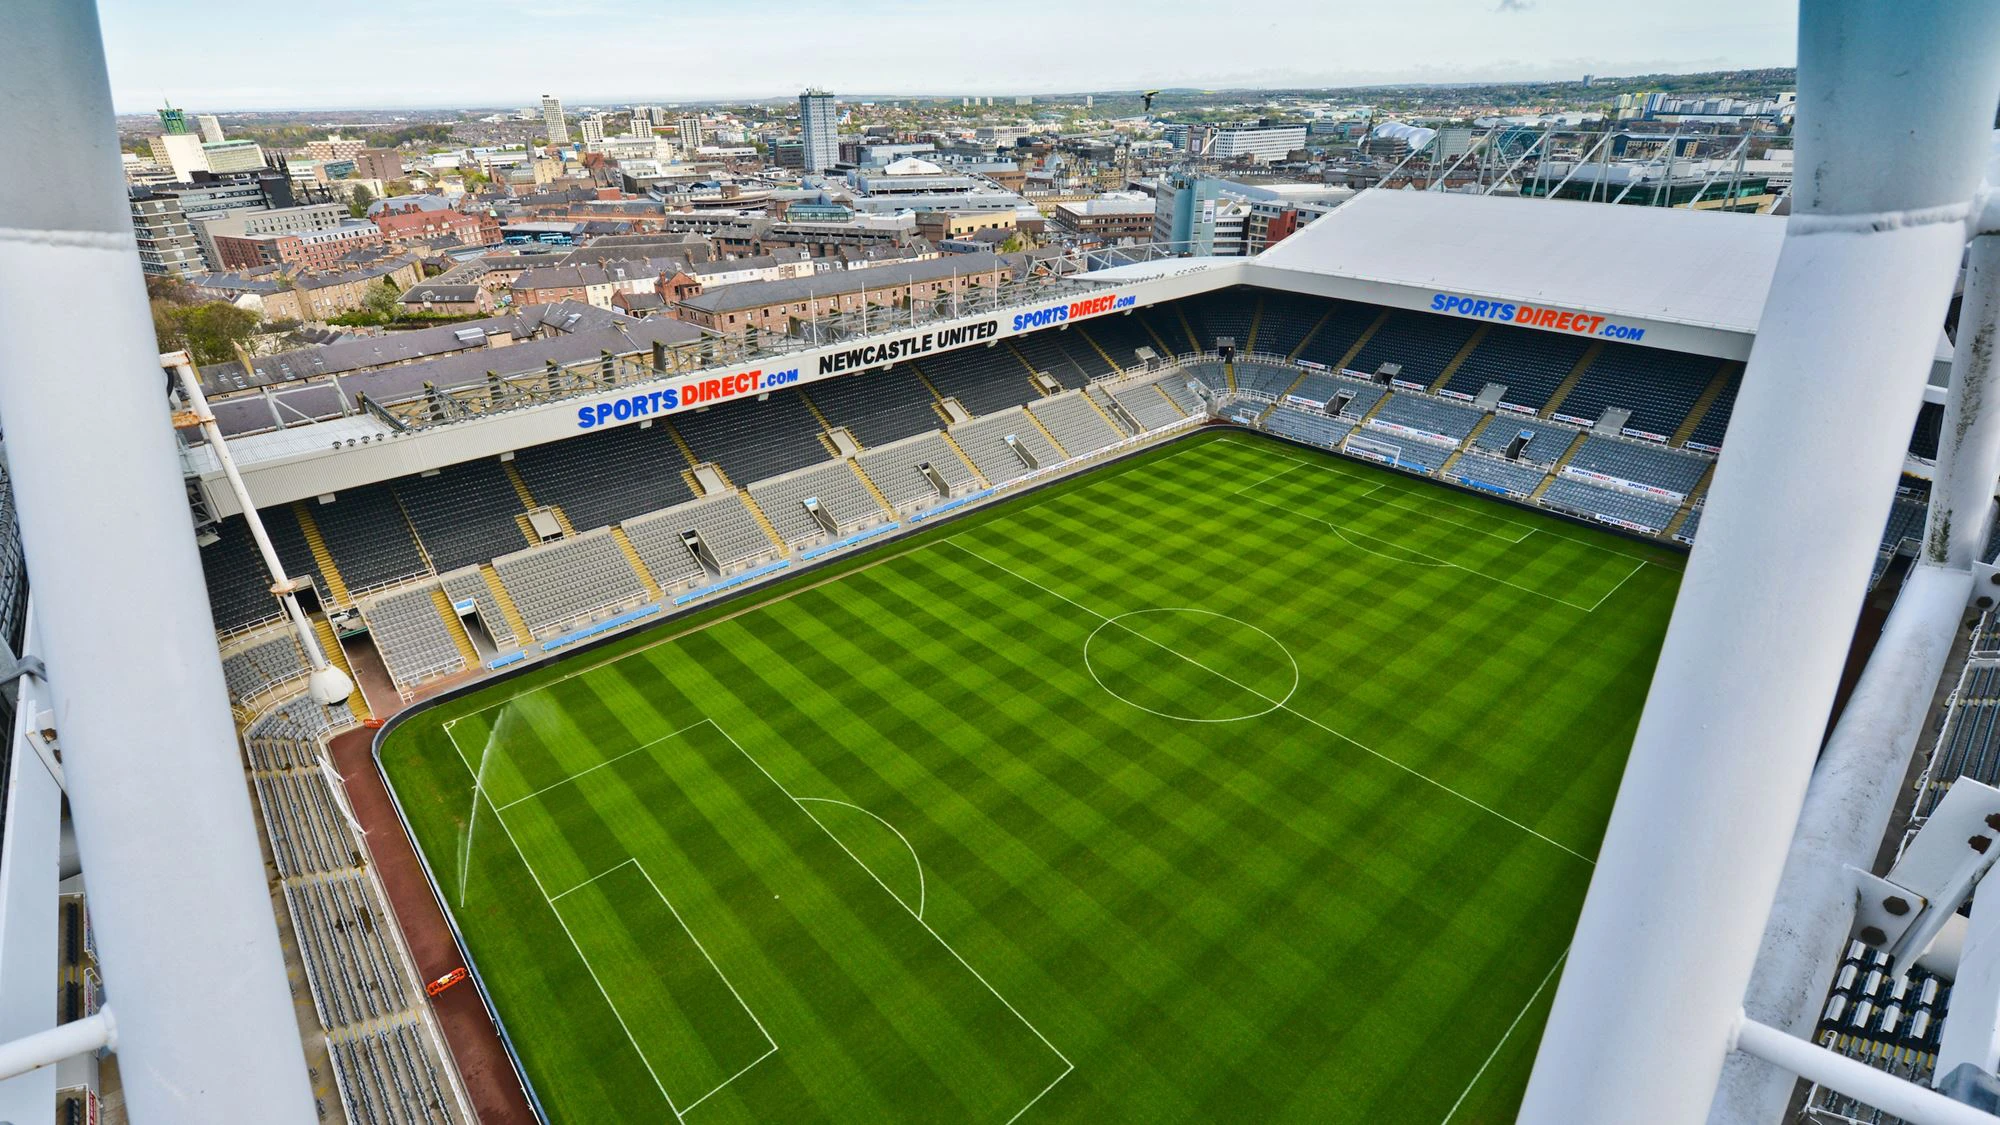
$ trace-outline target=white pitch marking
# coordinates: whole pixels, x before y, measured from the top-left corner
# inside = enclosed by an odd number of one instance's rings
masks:
[[[480,715],[598,669],[676,641],[720,623],[717,619],[693,629],[672,631],[652,642],[579,666],[574,670],[515,693],[493,703],[448,720],[442,725],[448,728],[465,718]],[[1219,439],[1189,446],[1164,456],[1141,461],[1131,460],[1117,462],[1101,467],[1106,480],[1114,471],[1121,473],[1199,452],[1223,442]],[[780,603],[829,583],[841,580],[863,568],[855,568],[820,580],[764,601],[747,604],[729,616],[745,613]],[[882,557],[865,565],[873,567],[935,546],[943,540],[931,540]],[[1061,492],[1042,492],[1036,494],[1031,502],[1012,501],[1008,512],[1023,511],[1066,494]]]
[[[1357,740],[1294,708],[1284,705],[1282,709],[1381,760],[1593,866],[1594,860],[1471,797]],[[1004,565],[953,542],[958,549],[1091,615],[1107,621],[1111,618]],[[1270,701],[1269,697],[1202,663],[1150,637],[1134,632],[1133,634],[1171,654],[1251,694]]]
[[[1001,993],[920,916],[915,913],[834,834],[726,730],[709,718],[709,723],[803,812],[844,852],[908,913],[956,960],[965,968],[1065,1065],[1065,1070],[1002,1125],[1011,1125],[1058,1083],[1075,1069],[1075,1064],[1058,1048]]]
[[[847,807],[863,812],[891,830],[904,844],[916,865],[920,886],[919,902],[914,912],[921,920],[926,900],[926,890],[923,866],[917,852],[904,835],[892,824],[882,817],[868,809],[854,803],[836,799],[805,797],[794,797],[795,802],[809,802],[824,803]]]
[[[678,1121],[683,1120],[681,1113],[666,1090],[663,1082],[633,1035],[607,989],[596,973],[594,967],[550,898],[537,873],[520,847],[504,817],[495,809],[495,819],[499,821],[517,855],[529,873],[551,914],[555,916],[580,959],[586,968],[635,1052],[654,1081],[659,1091]],[[452,734],[447,733],[463,761],[470,765]],[[487,797],[487,801],[491,806],[491,798]]]
[[[582,882],[548,897],[551,903],[577,891],[589,886],[628,865],[636,862],[635,858],[629,858],[608,869],[586,879]]]
[[[1510,540],[1504,535],[1448,520],[1440,520],[1430,516],[1427,510],[1386,502],[1379,505],[1430,517],[1430,522],[1443,523],[1517,544],[1538,530],[1529,525],[1496,517],[1505,526],[1523,530],[1523,534]],[[1344,480],[1359,483],[1365,482],[1368,477],[1346,471],[1346,467],[1335,463],[1324,463],[1276,454],[1271,455],[1280,459],[1292,461],[1298,465],[1315,468],[1332,474]],[[1432,497],[1437,505],[1468,513],[1479,513],[1478,509]],[[1357,499],[1363,499],[1387,488],[1395,481],[1391,480],[1378,482],[1366,492],[1355,495]]]
[[[1296,692],[1300,683],[1300,668],[1288,647],[1267,631],[1229,615],[1191,607],[1164,607],[1127,612],[1103,621],[1086,637],[1084,644],[1084,662],[1093,679],[1102,690],[1130,706],[1160,717],[1181,721],[1211,723],[1234,722],[1259,717],[1282,707]],[[1257,696],[1270,704],[1264,711],[1224,718],[1200,718],[1172,714],[1132,702],[1105,684],[1095,671],[1090,659],[1090,643],[1105,627],[1115,624],[1127,633],[1138,634],[1119,619],[1143,613],[1190,612],[1226,619],[1258,632],[1278,646],[1292,665],[1293,683],[1283,699],[1274,703],[1264,696]]]
[[[513,848],[530,875],[551,913],[555,916],[610,1008],[631,1045],[650,1075],[678,1121],[684,1121],[685,1110],[675,1105],[663,1082],[637,1041],[595,970],[594,966],[555,905],[555,900],[593,883],[629,864],[636,867],[703,955],[718,976],[757,1026],[769,1045],[769,1050],[690,1104],[687,1110],[705,1100],[778,1051],[778,1046],[756,1014],[743,999],[734,985],[720,968],[668,898],[663,893],[636,857],[632,857],[578,884],[551,897],[514,836],[504,816],[500,816],[501,808],[493,805],[490,795],[480,792],[494,810],[495,819],[500,822]],[[623,757],[653,744],[676,736],[705,722],[714,725],[710,720],[704,719],[618,756]],[[448,737],[464,762],[470,770],[470,763],[456,742],[455,735],[448,731]]]
[[[1564,949],[1529,999],[1522,1007],[1459,1097],[1439,1124],[1448,1125],[1457,1112],[1531,1007],[1546,988],[1567,955],[1568,950]]]
[[[1601,604],[1603,599],[1589,606],[1584,605],[1468,567],[1462,564],[1407,547],[1398,548],[1426,559],[1435,560],[1430,563],[1414,563],[1355,544],[1348,537],[1348,529],[1323,518],[1300,513],[1295,510],[1259,497],[1245,497],[1252,502],[1278,508],[1301,518],[1320,523],[1331,529],[1344,540],[1359,550],[1410,565],[1450,567],[1495,583],[1507,586],[1586,613],[1593,612],[1597,604]],[[1353,531],[1354,535],[1394,542],[1383,537],[1364,532]],[[1518,544],[1521,540],[1509,541]]]
[[[697,722],[643,743],[604,761],[586,768],[496,808],[496,811],[502,811],[575,781],[587,774],[606,767],[652,746],[676,737],[701,724]]]
[[[1643,559],[1635,564],[1634,568],[1623,577],[1591,606],[1592,613],[1621,588],[1631,577],[1635,575],[1647,565]]]

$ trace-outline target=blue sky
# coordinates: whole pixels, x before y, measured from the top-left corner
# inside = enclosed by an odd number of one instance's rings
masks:
[[[282,108],[526,105],[550,91],[572,105],[782,96],[814,83],[839,93],[992,95],[1171,86],[1242,87],[1504,80],[1791,65],[1795,60],[1796,0],[1676,0],[1662,4],[1596,0],[1295,0],[1231,5],[1208,0],[1010,0],[1000,3],[917,3],[910,0],[571,0],[489,0],[461,5],[354,0],[331,4],[274,4],[266,0],[99,0],[114,95],[120,111],[142,111],[167,98],[194,112]]]

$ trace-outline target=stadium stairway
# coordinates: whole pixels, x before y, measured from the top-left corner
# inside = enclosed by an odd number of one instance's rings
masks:
[[[529,546],[539,545],[541,541],[530,521],[530,512],[521,512],[513,516],[518,527]],[[566,538],[574,536],[575,532],[566,515],[558,508],[552,506],[546,507],[539,507],[535,510],[547,510],[556,520]]]
[[[1354,429],[1358,431],[1364,427],[1366,422],[1378,414],[1389,401],[1394,397],[1393,393],[1384,394],[1359,418],[1354,422]]]
[[[1106,393],[1094,385],[1085,387],[1084,400],[1092,405],[1111,427],[1123,437],[1133,432],[1133,427],[1114,415],[1111,410],[1106,408],[1107,398],[1102,398]]]
[[[660,424],[666,427],[668,433],[673,442],[686,459],[689,469],[700,463],[694,452],[671,421],[662,420]],[[695,495],[700,495],[699,488],[691,487],[691,492]]]
[[[441,584],[434,584],[431,589],[432,599],[458,651],[465,661],[467,668],[476,668],[479,664],[478,654],[449,598],[444,592]]]
[[[664,599],[664,592],[645,565],[622,527],[615,525],[610,528],[612,538],[646,591],[649,598],[658,601]]]
[[[1255,353],[1265,300],[1261,292],[1256,298],[1253,307],[1249,331],[1243,344],[1243,352],[1248,353]]]
[[[1136,318],[1159,349],[1158,355],[1162,358],[1167,358],[1180,354],[1177,349],[1168,347],[1165,340],[1146,318]]]
[[[782,536],[761,508],[747,491],[738,490],[741,499],[747,511],[752,515],[779,555],[789,554],[789,550]]]
[[[490,562],[479,564],[479,572],[499,607],[518,643],[525,645],[531,642],[534,635]]]
[[[1697,398],[1687,415],[1670,439],[1669,444],[1677,448],[1683,447],[1708,411],[1727,386],[1738,365],[1730,360],[1720,364],[1708,385]]]
[[[1188,319],[1180,302],[1176,302],[1172,307],[1177,321],[1189,342],[1193,351],[1197,353],[1205,350],[1202,346]]]
[[[371,715],[359,685],[359,680],[346,658],[333,627],[325,614],[313,617],[314,630],[327,660],[346,674],[353,686],[347,701],[351,713],[358,719],[366,719]]]
[[[1388,320],[1391,310],[1383,309],[1380,313],[1355,340],[1348,350],[1340,356],[1332,366],[1337,371],[1346,369],[1354,362],[1356,358]]]
[[[1024,409],[1020,413],[1029,420],[1042,434],[1050,443],[1052,447],[1063,454],[1065,458],[1071,456],[1060,443],[1055,440],[1054,436],[1031,411]]]
[[[1047,393],[1035,381],[1035,376],[1040,374],[1029,359],[1017,348],[1012,340],[1008,340],[1003,345],[1008,353],[1018,361],[1026,372],[1030,381],[1035,387],[1036,393],[1043,397],[1048,397]]]
[[[1543,418],[1550,418],[1581,380],[1588,369],[1602,351],[1604,346],[1601,341],[1592,344],[1578,359],[1575,365],[1552,393],[1537,416]]]
[[[1715,461],[1711,460],[1699,479],[1691,489],[1679,508],[1660,534],[1669,538],[1677,535],[1692,513],[1712,480],[1715,469]]]
[[[858,464],[850,459],[844,462],[865,487],[871,496],[881,509],[886,517],[893,519],[895,515],[894,507],[888,500],[886,496],[861,468]]]
[[[1455,463],[1463,457],[1466,451],[1472,448],[1475,440],[1495,419],[1496,415],[1489,412],[1479,420],[1468,433],[1466,437],[1444,462],[1439,466],[1438,475],[1443,479],[1450,479],[1449,474]]]
[[[1187,412],[1180,407],[1160,385],[1159,381],[1155,381],[1148,386],[1168,402],[1182,417],[1188,417]]]
[[[525,480],[519,472],[513,461],[509,459],[502,462],[503,471],[519,498],[525,510],[531,511],[541,506],[530,490]],[[535,542],[531,537],[530,543]]]
[[[325,593],[332,603],[341,606],[350,606],[354,602],[345,581],[339,573],[329,549],[305,500],[293,502],[293,511],[326,588]]]
[[[1078,335],[1088,343],[1091,347],[1111,368],[1115,372],[1122,374],[1124,370],[1096,340],[1085,331],[1085,326],[1079,325],[1077,329]]]
[[[1578,431],[1564,452],[1550,468],[1544,479],[1530,495],[1530,501],[1538,503],[1543,495],[1554,482],[1560,478],[1561,471],[1583,446],[1589,436],[1589,431]],[[1578,371],[1573,373],[1574,378],[1586,364],[1579,361]]]
[[[920,382],[932,396],[932,407],[943,423],[948,424],[952,421],[943,406],[944,397],[930,380],[918,364],[911,362],[909,366]]]
[[[1334,306],[1330,301],[1327,309],[1302,337],[1298,345],[1288,353],[1287,360],[1296,363],[1298,358],[1313,341],[1333,315]]]
[[[817,405],[806,392],[802,386],[795,392],[813,417],[822,428],[821,440],[835,456],[839,455],[828,434],[835,428],[828,420]],[[860,447],[858,439],[855,446]],[[850,430],[850,437],[854,436]]]
[[[1234,371],[1233,362],[1226,362],[1222,365],[1227,386],[1233,393],[1237,388],[1237,383]]]
[[[1468,358],[1489,332],[1491,325],[1481,324],[1473,331],[1464,344],[1444,366],[1436,380],[1428,389],[1430,393],[1437,394],[1447,385],[1459,368]]]
[[[992,482],[988,481],[979,471],[977,466],[972,459],[947,430],[939,430],[940,434],[956,455],[972,470],[975,480],[979,481],[983,486],[990,486]]]

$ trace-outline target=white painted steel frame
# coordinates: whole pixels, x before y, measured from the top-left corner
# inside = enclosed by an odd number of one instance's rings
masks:
[[[1691,1125],[1706,1118],[1735,1029],[1865,587],[1956,272],[2000,86],[2000,5],[1968,0],[1916,7],[1858,0],[1828,0],[1802,7],[1796,205],[1677,604],[1519,1119],[1532,1125],[1633,1121]]]
[[[31,678],[22,680],[12,738],[12,763],[0,812],[7,830],[0,838],[0,1043],[48,1030],[58,1020],[59,918],[62,788],[28,742],[28,732],[46,704],[43,685]],[[0,1081],[0,1121],[30,1122],[48,1118],[55,1104],[55,1071],[43,1070]],[[39,654],[31,612],[24,652]]]
[[[249,1121],[309,1125],[317,1119],[220,666],[122,180],[102,44],[94,5],[76,0],[10,2],[0,45],[0,100],[14,108],[18,143],[43,160],[38,176],[0,179],[0,406],[54,715],[106,984],[118,1008],[120,1069],[131,1117],[148,1125]],[[89,294],[88,314],[78,313],[77,294]]]

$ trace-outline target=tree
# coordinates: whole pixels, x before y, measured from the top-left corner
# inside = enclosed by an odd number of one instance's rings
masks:
[[[357,184],[351,193],[349,199],[349,207],[350,215],[355,218],[365,218],[369,207],[376,199],[374,193],[364,184]]]
[[[385,183],[384,192],[386,197],[394,197],[410,195],[413,191],[412,185],[406,180],[396,180]]]
[[[192,288],[184,278],[170,275],[148,276],[145,281],[149,299],[156,302],[165,302],[171,304],[189,304],[194,302]]]
[[[235,357],[235,346],[255,334],[260,319],[258,314],[226,302],[219,301],[196,304],[176,304],[156,299],[152,305],[156,332],[161,351],[186,349],[198,366],[225,362]]]
[[[363,297],[363,308],[383,323],[393,320],[400,311],[400,301],[398,291],[392,278],[384,277],[382,286],[369,286]]]

